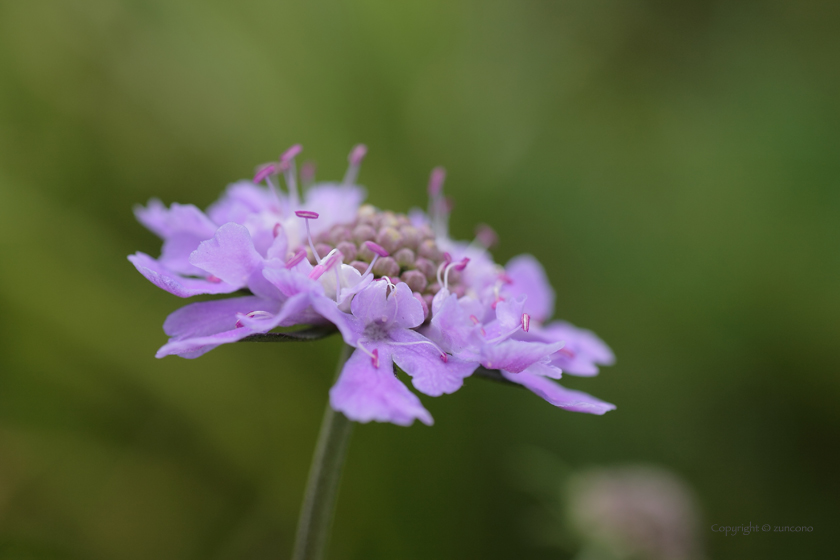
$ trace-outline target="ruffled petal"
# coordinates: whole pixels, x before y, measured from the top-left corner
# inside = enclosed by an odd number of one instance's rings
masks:
[[[525,310],[536,322],[546,322],[552,315],[554,310],[555,292],[549,283],[544,269],[535,257],[526,254],[515,257],[508,262],[505,268],[506,274],[513,283],[506,285],[504,291],[511,297],[516,297],[520,295],[526,295]]]
[[[479,364],[475,362],[468,362],[454,356],[447,356],[444,363],[441,352],[422,335],[414,331],[406,329],[396,329],[390,333],[392,340],[398,344],[390,344],[394,362],[404,371],[411,376],[414,387],[418,390],[430,396],[438,396],[455,392],[463,385],[463,380],[474,372]]]
[[[481,364],[488,369],[501,369],[517,373],[522,371],[529,366],[546,358],[562,348],[562,343],[550,343],[526,342],[515,340],[507,340],[501,343],[484,345],[481,352]]]
[[[424,317],[422,306],[414,297],[408,285],[404,283],[397,284],[395,290],[388,294],[388,283],[382,280],[374,282],[357,294],[351,304],[351,310],[353,315],[366,324],[377,323],[385,330],[392,328],[413,328],[423,323]]]
[[[190,257],[191,264],[200,268],[230,284],[242,287],[246,285],[250,275],[261,268],[263,264],[263,259],[255,249],[248,231],[244,226],[229,222],[218,229],[212,239],[202,242]]]
[[[471,343],[471,333],[477,328],[475,323],[470,318],[468,312],[463,309],[456,295],[452,294],[442,300],[437,311],[432,317],[427,335],[440,344],[444,350],[454,353],[460,352]]]
[[[163,266],[158,261],[143,253],[139,252],[127,258],[144,277],[160,288],[177,296],[184,298],[202,294],[217,294],[232,293],[241,287],[222,282],[216,282],[201,278],[189,278],[178,275]]]
[[[379,367],[374,367],[371,357],[360,349],[355,350],[345,365],[337,382],[330,390],[330,404],[334,409],[343,413],[351,420],[365,423],[370,421],[389,422],[404,426],[411,425],[416,418],[430,426],[433,422],[430,413],[424,408],[419,399],[401,382],[394,376],[392,361],[387,345],[370,344],[366,346],[369,351],[377,350],[379,354]]]
[[[237,321],[237,314],[245,314],[255,311],[265,311],[273,315],[279,311],[281,304],[275,301],[267,300],[253,296],[245,296],[190,304],[179,309],[169,315],[163,325],[164,332],[171,337],[183,339],[193,337],[201,337],[234,329]]]
[[[215,231],[217,226],[200,210],[192,204],[182,205],[174,202],[168,210],[159,199],[151,199],[146,207],[138,206],[134,208],[135,217],[145,226],[160,237],[166,239],[179,232],[188,233],[203,239],[209,239]]]
[[[513,373],[502,371],[503,376],[512,382],[520,384],[527,388],[555,406],[572,411],[601,415],[617,407],[613,404],[603,401],[585,393],[565,388],[553,381],[542,376],[533,374],[526,370],[519,373]]]

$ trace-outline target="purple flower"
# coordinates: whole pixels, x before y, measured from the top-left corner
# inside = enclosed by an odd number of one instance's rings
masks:
[[[334,325],[354,351],[330,393],[331,406],[360,423],[375,420],[407,425],[417,419],[429,425],[433,420],[418,398],[394,373],[395,365],[411,378],[414,389],[431,397],[455,392],[475,371],[498,370],[503,378],[526,387],[557,407],[600,415],[615,406],[556,384],[562,374],[591,375],[614,360],[611,350],[594,334],[561,321],[546,323],[553,314],[555,295],[539,262],[529,254],[514,258],[502,269],[488,252],[497,235],[483,225],[472,242],[453,241],[447,234],[451,203],[443,195],[443,169],[434,169],[429,185],[429,214],[414,209],[408,216],[361,205],[364,189],[355,185],[365,147],[357,146],[350,155],[350,164],[342,183],[315,183],[301,196],[298,190],[294,159],[301,149],[294,145],[275,161],[259,167],[253,182],[235,182],[205,214],[194,206],[174,204],[168,209],[155,200],[135,211],[139,220],[165,241],[158,260],[140,252],[128,258],[152,283],[180,297],[245,291],[247,295],[190,304],[169,315],[163,327],[170,339],[156,354],[195,358],[218,346],[294,325]],[[281,174],[287,190],[279,188]]]
[[[400,283],[395,286],[384,280],[378,280],[363,290],[352,301],[350,314],[345,314],[329,306],[320,310],[338,326],[345,341],[356,349],[330,392],[330,402],[335,409],[358,421],[388,421],[403,425],[409,424],[416,418],[427,424],[432,424],[432,418],[419,401],[394,375],[392,363],[396,364],[411,377],[415,388],[431,397],[454,392],[462,386],[464,378],[472,374],[478,365],[447,354],[434,343],[413,329],[424,323],[424,312],[421,303],[414,296],[406,283]]]

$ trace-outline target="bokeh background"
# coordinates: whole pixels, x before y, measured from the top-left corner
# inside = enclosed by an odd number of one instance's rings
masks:
[[[229,184],[299,141],[322,179],[342,176],[348,150],[359,141],[371,148],[360,177],[375,205],[402,211],[425,202],[425,182],[434,164],[448,168],[447,191],[456,201],[452,232],[469,239],[477,222],[489,223],[500,233],[497,261],[528,251],[542,260],[558,292],[557,315],[599,333],[615,350],[619,362],[595,378],[567,382],[619,405],[600,418],[557,410],[532,394],[474,378],[453,396],[424,399],[436,426],[358,425],[349,452],[330,554],[333,559],[573,558],[574,540],[558,546],[539,536],[558,523],[528,481],[561,487],[562,470],[641,463],[668,469],[692,487],[702,513],[699,535],[709,559],[829,557],[837,550],[840,357],[840,4],[827,1],[495,0],[424,1],[0,0],[0,558],[149,559],[256,559],[288,557],[307,470],[339,347],[338,339],[295,345],[228,345],[194,361],[153,356],[165,339],[161,321],[184,302],[151,286],[124,258],[138,249],[156,255],[160,241],[135,222],[130,209],[152,197],[207,206]],[[708,530],[712,524],[813,525],[810,534],[726,536]]]

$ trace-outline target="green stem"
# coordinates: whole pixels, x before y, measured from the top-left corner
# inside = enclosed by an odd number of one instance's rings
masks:
[[[325,554],[334,513],[341,472],[352,431],[353,423],[341,413],[333,410],[328,402],[324,415],[310,470],[302,508],[299,519],[293,556],[293,560],[320,560]],[[344,343],[337,368],[336,379],[340,374],[344,364],[354,349]]]

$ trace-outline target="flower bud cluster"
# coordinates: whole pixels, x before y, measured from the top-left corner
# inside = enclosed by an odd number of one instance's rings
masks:
[[[404,281],[413,292],[420,295],[427,305],[431,308],[433,297],[442,289],[436,278],[440,267],[449,263],[447,254],[439,248],[432,231],[428,224],[413,225],[408,215],[375,209],[372,205],[367,204],[360,206],[355,220],[349,223],[334,225],[328,230],[315,237],[315,248],[321,256],[327,254],[333,249],[338,249],[344,257],[343,262],[364,273],[376,255],[364,242],[371,241],[385,249],[390,255],[376,259],[371,271],[376,278],[387,277],[394,285]],[[465,287],[460,284],[460,271],[451,270],[448,277],[448,289],[460,297],[464,295]],[[314,265],[315,260],[310,248],[307,256]]]

